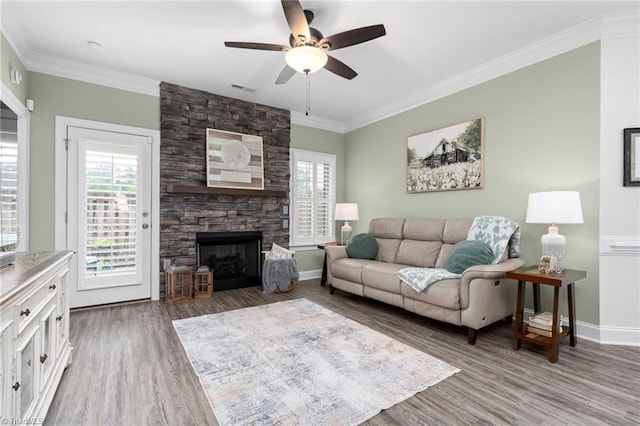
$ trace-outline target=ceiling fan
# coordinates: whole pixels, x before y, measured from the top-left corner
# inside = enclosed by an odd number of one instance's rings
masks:
[[[281,0],[284,14],[291,31],[288,45],[248,42],[225,42],[226,47],[286,52],[285,59],[287,64],[276,79],[276,84],[284,84],[297,72],[308,74],[323,68],[339,76],[350,80],[358,75],[354,70],[342,62],[330,56],[326,52],[362,43],[385,35],[386,31],[383,24],[368,26],[350,30],[325,37],[316,29],[309,26],[314,18],[313,12],[303,9],[301,3],[297,0]]]

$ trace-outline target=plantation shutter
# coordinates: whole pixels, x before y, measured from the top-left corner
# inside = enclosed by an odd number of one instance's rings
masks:
[[[17,202],[18,182],[17,178],[18,170],[18,153],[17,138],[15,134],[3,132],[0,141],[0,239],[1,237],[0,245],[13,244],[17,242],[17,237],[18,231],[17,226],[18,222],[17,213]]]
[[[138,160],[136,155],[95,151],[86,151],[84,176],[85,218],[86,245],[85,250],[85,276],[94,276],[133,272],[136,268],[137,192],[137,174]]]
[[[292,149],[292,208],[291,245],[315,245],[335,240],[334,231],[333,211],[335,203],[335,170],[336,164],[335,155]]]

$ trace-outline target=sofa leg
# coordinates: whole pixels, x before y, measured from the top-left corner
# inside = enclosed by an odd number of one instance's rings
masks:
[[[476,341],[478,334],[478,330],[468,327],[468,343],[472,345],[474,345]]]
[[[330,283],[329,288],[330,293],[332,296],[335,292],[335,289]]]
[[[504,318],[505,322],[508,324],[512,324],[513,320],[513,315],[511,314]]]

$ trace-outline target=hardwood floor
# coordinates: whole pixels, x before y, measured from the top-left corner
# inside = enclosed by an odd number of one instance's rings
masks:
[[[465,425],[469,424],[526,425],[640,425],[640,347],[605,346],[580,339],[576,348],[570,347],[566,339],[561,343],[559,361],[555,364],[548,363],[548,351],[525,344],[519,352],[511,349],[512,326],[502,322],[481,330],[475,347],[468,344],[466,330],[418,316],[401,309],[338,291],[331,297],[327,287],[321,287],[318,280],[297,283],[294,292],[283,294],[263,294],[260,287],[214,293],[213,298],[196,300],[173,307],[162,302],[148,302],[73,312],[71,316],[71,343],[74,348],[73,362],[66,371],[45,421],[49,425],[213,425],[217,424],[198,380],[171,324],[172,320],[303,297],[456,366],[461,372],[379,414],[364,424],[371,425]]]

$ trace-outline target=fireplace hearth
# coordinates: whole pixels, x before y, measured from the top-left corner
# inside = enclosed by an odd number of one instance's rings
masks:
[[[214,280],[214,291],[236,289],[261,285],[261,269],[262,231],[245,231],[243,232],[202,232],[196,233],[196,244],[197,268],[207,267],[213,272]]]

